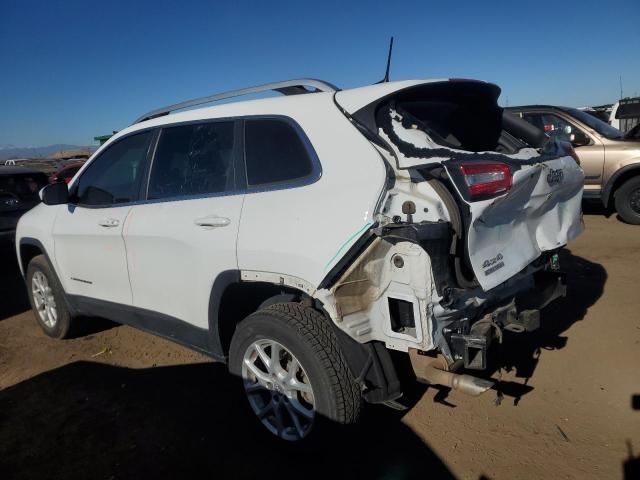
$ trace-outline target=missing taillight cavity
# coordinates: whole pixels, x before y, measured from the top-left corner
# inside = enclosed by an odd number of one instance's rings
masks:
[[[512,176],[510,168],[507,164],[501,163],[474,163],[462,164],[460,167],[470,194],[472,200],[486,199],[508,191],[512,185]]]

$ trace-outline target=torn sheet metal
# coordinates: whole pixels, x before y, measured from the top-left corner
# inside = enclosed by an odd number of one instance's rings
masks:
[[[337,317],[336,325],[353,338],[362,343],[373,340],[383,341],[390,348],[406,351],[410,346],[427,350],[434,348],[431,329],[432,323],[430,314],[433,300],[439,300],[433,280],[431,262],[429,256],[419,245],[409,242],[390,243],[378,237],[342,276],[329,292],[323,291],[318,292],[325,302],[328,300],[335,305]],[[392,329],[388,301],[389,297],[413,303],[415,316],[415,328],[405,331],[396,331]],[[403,262],[398,262],[396,257],[400,257]]]
[[[471,214],[471,223],[467,238],[470,262],[479,283],[485,291],[497,286],[523,269],[544,252],[562,247],[575,238],[584,230],[581,209],[584,175],[582,170],[570,156],[524,166],[513,174],[513,185],[508,194],[496,199],[468,203]]]
[[[475,152],[447,147],[436,142],[423,130],[416,125],[404,125],[402,114],[390,107],[389,112],[389,123],[386,128],[380,127],[378,133],[393,149],[398,162],[397,168],[404,169],[419,166],[429,163],[441,163],[452,159],[479,158],[498,161],[511,160],[529,160],[540,155],[535,148],[523,148],[512,154],[504,154],[491,151]]]

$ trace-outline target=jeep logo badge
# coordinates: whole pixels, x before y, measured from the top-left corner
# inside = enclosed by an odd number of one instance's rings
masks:
[[[550,169],[549,173],[547,175],[546,180],[547,178],[547,183],[551,186],[562,183],[564,178],[564,173],[562,169],[556,169],[558,170]]]

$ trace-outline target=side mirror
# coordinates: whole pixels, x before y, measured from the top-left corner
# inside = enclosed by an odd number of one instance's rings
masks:
[[[591,143],[589,136],[580,130],[576,129],[571,133],[570,138],[571,143],[574,147],[585,146]]]
[[[42,202],[47,205],[54,205],[67,204],[69,201],[69,193],[68,188],[66,183],[62,182],[46,185],[40,192],[39,195]]]

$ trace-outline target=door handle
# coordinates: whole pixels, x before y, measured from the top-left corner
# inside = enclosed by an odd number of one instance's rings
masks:
[[[194,223],[199,226],[206,228],[210,228],[223,227],[229,225],[231,221],[229,218],[216,216],[209,216],[201,218],[195,220]]]
[[[113,218],[104,218],[100,220],[99,220],[98,224],[103,227],[110,228],[117,227],[120,223],[121,222],[117,219]]]

